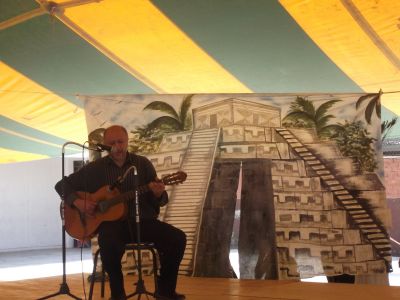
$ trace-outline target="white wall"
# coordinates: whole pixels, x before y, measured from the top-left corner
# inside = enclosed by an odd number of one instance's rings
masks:
[[[44,160],[20,163],[6,164],[0,164],[0,252],[29,249],[52,248],[62,247],[62,224],[59,211],[60,199],[54,188],[55,183],[61,179],[61,158],[54,158]],[[66,158],[65,169],[66,176],[71,173],[73,169],[73,158]],[[66,233],[66,239],[67,247],[72,247],[73,241]]]

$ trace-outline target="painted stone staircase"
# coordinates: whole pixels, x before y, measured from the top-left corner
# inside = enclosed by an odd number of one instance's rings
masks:
[[[376,253],[380,258],[385,260],[388,271],[391,271],[391,248],[388,234],[384,228],[379,223],[374,215],[370,212],[366,210],[360,200],[352,195],[338,180],[325,164],[320,160],[286,128],[276,128],[276,131],[305,162],[309,166],[319,175],[321,179],[329,188],[338,204],[345,209],[353,223],[357,226],[365,238],[370,242]]]
[[[193,270],[193,264],[202,210],[208,187],[214,159],[216,149],[219,137],[219,128],[214,129],[194,130],[182,163],[181,169],[187,173],[187,178],[184,184],[179,185],[174,188],[170,197],[172,200],[168,205],[164,215],[164,221],[183,230],[187,236],[187,244],[184,256],[180,266],[180,274],[191,275]]]

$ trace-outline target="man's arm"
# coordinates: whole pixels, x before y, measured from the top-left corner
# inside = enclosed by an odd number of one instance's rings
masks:
[[[90,215],[94,213],[97,203],[92,199],[88,193],[84,200],[78,196],[77,191],[83,191],[85,187],[84,184],[87,179],[88,175],[88,171],[86,167],[85,167],[76,172],[64,178],[55,184],[55,189],[62,199],[64,199],[66,205],[77,207],[81,212],[85,212]]]
[[[149,183],[149,187],[157,201],[159,206],[163,206],[167,204],[168,202],[168,195],[166,191],[165,190],[165,185],[160,181],[153,181]]]
[[[60,196],[65,202],[68,205],[72,205],[74,201],[79,196],[75,193],[80,189],[79,184],[80,180],[79,172],[76,173],[75,173],[65,177],[56,183],[55,188],[55,189]]]
[[[145,160],[145,168],[147,176],[147,180],[149,181],[148,185],[152,193],[152,199],[157,205],[161,207],[164,206],[168,203],[168,194],[165,190],[165,186],[163,182],[161,182],[158,178],[154,167],[150,160],[149,161],[146,157]]]

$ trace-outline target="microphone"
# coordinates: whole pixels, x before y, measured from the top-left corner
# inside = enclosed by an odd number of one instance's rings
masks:
[[[133,169],[135,177],[137,174],[137,169],[135,165],[131,165],[124,173],[124,174],[117,179],[122,183],[124,181],[127,176]]]
[[[133,165],[129,167],[122,176],[119,176],[116,181],[109,186],[108,191],[111,192],[113,190],[124,181],[128,174],[133,170],[134,170],[134,174],[136,177],[137,173],[137,169],[136,166]]]
[[[112,146],[105,145],[100,143],[95,143],[95,145],[100,152],[107,151],[111,152],[112,150]]]
[[[108,191],[110,192],[114,190],[118,185],[122,183],[123,179],[122,180],[122,176],[119,176],[116,181],[109,186]]]

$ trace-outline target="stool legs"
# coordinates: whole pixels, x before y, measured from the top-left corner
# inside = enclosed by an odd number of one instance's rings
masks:
[[[94,264],[90,282],[89,298],[87,299],[92,300],[93,294],[94,285],[96,277],[96,272],[98,259],[100,252],[100,250],[98,249],[95,254],[94,259]],[[101,295],[102,299],[104,297],[105,283],[105,271],[102,265],[101,276]]]
[[[158,291],[158,273],[157,275],[158,269],[157,258],[156,253],[154,249],[155,248],[149,248],[152,254],[153,266],[153,275],[154,281],[155,293],[159,292]]]
[[[150,246],[145,246],[141,245],[141,246],[138,245],[139,248],[140,246],[140,250],[148,250],[152,253],[153,267],[153,274],[155,291],[154,294],[158,291],[158,274],[157,276],[158,270],[157,255],[155,250],[154,247]],[[94,285],[96,277],[96,274],[97,264],[100,252],[100,249],[98,249],[95,254],[94,257],[93,268],[90,283],[90,287],[88,300],[92,300],[93,296]],[[104,297],[105,285],[105,271],[102,265],[101,276],[101,295],[102,299]],[[131,245],[125,250],[131,250],[135,251],[136,247]],[[132,296],[137,295],[137,293],[133,293],[133,294],[127,296],[127,298],[131,297]]]
[[[138,299],[140,299],[141,295],[144,294],[151,295],[149,296],[155,297],[156,294],[158,290],[158,280],[157,276],[158,270],[157,257],[155,249],[153,246],[154,245],[139,244],[136,247],[131,245],[130,245],[128,249],[135,250],[140,249],[141,251],[144,250],[148,250],[152,253],[153,267],[154,289],[154,293],[151,293],[145,290],[143,279],[141,283],[140,280],[135,284],[136,286],[136,290],[134,293],[127,295],[127,299],[134,296],[138,295]]]
[[[95,254],[93,266],[93,269],[90,282],[89,299],[90,300],[92,300],[93,292],[94,285],[96,272],[97,262],[100,251],[99,249],[98,249]]]

